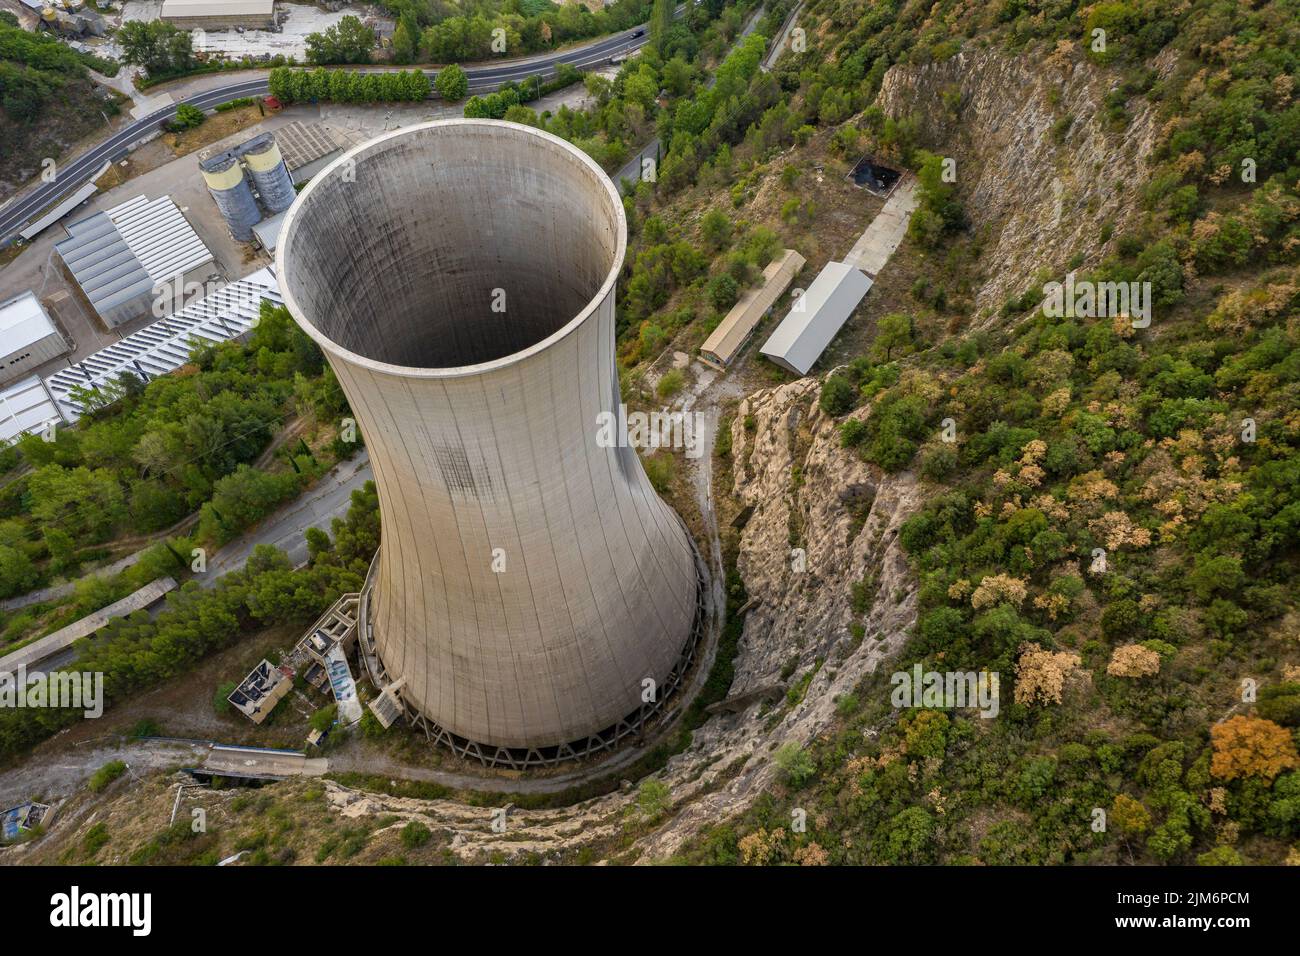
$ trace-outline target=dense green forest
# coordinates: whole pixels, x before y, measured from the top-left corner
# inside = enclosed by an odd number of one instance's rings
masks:
[[[516,56],[548,50],[579,40],[606,35],[646,22],[651,6],[647,0],[619,0],[594,12],[581,3],[554,4],[546,0],[469,0],[454,4],[433,0],[387,0],[382,5],[398,20],[393,37],[393,54],[397,63],[427,62],[443,64],[490,59],[502,55]],[[505,49],[493,48],[494,30],[505,31],[497,36],[504,40]]]
[[[1292,93],[1300,55],[1300,7],[1293,0],[1242,5],[1223,1],[964,5],[822,0],[807,7],[807,26],[829,45],[781,60],[780,93],[734,155],[676,125],[664,171],[677,156],[700,176],[727,161],[721,189],[766,157],[756,132],[786,114],[774,141],[794,142],[799,124],[837,127],[833,140],[901,157],[920,177],[922,205],[912,220],[911,241],[946,266],[913,288],[914,312],[881,317],[872,349],[825,383],[821,408],[843,419],[842,443],[889,473],[914,469],[930,489],[930,500],[901,535],[919,578],[921,617],[901,656],[840,702],[841,728],[805,751],[791,745],[778,754],[781,785],[738,820],[714,828],[685,854],[697,862],[832,863],[1295,862],[1300,834],[1300,665],[1296,582],[1300,521],[1300,108]],[[961,186],[944,185],[907,119],[887,119],[871,105],[887,67],[944,60],[975,41],[1035,59],[1063,43],[1115,77],[1104,121],[1122,138],[1134,98],[1145,97],[1158,109],[1162,132],[1137,198],[1141,215],[1115,242],[1116,253],[1079,279],[1151,283],[1158,319],[1139,329],[1127,317],[1049,319],[1038,283],[1007,302],[989,332],[962,332],[978,244],[965,230]],[[992,721],[965,710],[892,710],[889,674],[918,664],[926,670],[994,671],[1002,675],[1002,714]],[[808,810],[809,834],[790,833],[791,808]],[[1150,65],[1161,50],[1178,60],[1162,79]],[[865,615],[871,594],[866,581],[854,605]],[[1104,52],[1089,48],[1097,28],[1108,33]],[[1111,238],[1114,226],[1099,223],[1097,248]]]
[[[53,442],[29,433],[5,451],[2,463],[13,476],[0,487],[0,597],[24,593],[58,576],[74,577],[83,564],[104,558],[111,543],[165,530],[198,510],[197,540],[219,546],[301,491],[304,485],[357,447],[336,441],[313,452],[301,441],[285,446],[274,468],[249,468],[291,416],[323,424],[330,435],[347,408],[341,391],[317,350],[283,311],[265,304],[260,321],[245,344],[199,345],[184,370],[146,383],[126,372],[110,386],[83,395],[90,410],[74,428],[56,429]],[[115,599],[98,584],[85,583],[88,597],[77,605],[82,613]],[[19,636],[7,627],[7,638]]]
[[[192,580],[167,596],[165,608],[153,618],[147,610],[114,620],[91,640],[78,641],[76,657],[65,670],[74,674],[104,674],[104,699],[108,705],[185,672],[205,657],[258,630],[280,623],[308,624],[343,594],[359,590],[379,541],[378,504],[373,483],[368,482],[363,490],[354,491],[346,519],[332,519],[332,535],[312,527],[307,535],[310,557],[308,567],[295,571],[282,550],[259,544],[243,568],[224,576],[207,589]],[[0,710],[0,759],[13,757],[46,737],[82,719],[79,709],[29,708]],[[155,572],[176,573],[159,550]]]
[[[13,14],[0,9],[0,139],[5,145],[0,151],[0,180],[33,175],[43,158],[60,156],[66,145],[87,134],[120,111],[116,95],[97,95],[87,67],[112,74],[116,65],[76,52],[52,35],[22,30]]]
[[[188,578],[193,546],[222,544],[296,494],[335,460],[355,453],[359,445],[336,434],[347,404],[317,347],[297,328],[285,309],[264,301],[258,324],[247,341],[198,345],[186,370],[144,384],[127,376],[115,388],[94,395],[101,406],[49,443],[34,435],[22,439],[8,464],[32,466],[4,485],[0,540],[0,568],[22,592],[50,573],[71,571],[98,551],[89,546],[127,528],[138,531],[164,529],[197,508],[201,516],[192,534],[169,536],[146,548],[139,562],[112,578],[83,577],[70,603],[40,629],[45,632],[101,607],[162,575]],[[307,532],[310,567],[294,572],[282,552],[262,546],[244,568],[206,589],[191,581],[167,599],[167,609],[155,618],[144,612],[111,622],[70,666],[77,671],[103,671],[110,701],[179,673],[210,652],[261,626],[313,618],[345,591],[357,589],[378,544],[378,517],[373,486],[354,494],[347,521],[334,521],[334,540],[314,527]],[[11,754],[79,718],[78,711],[19,711],[0,714],[0,754]],[[313,452],[304,442],[286,443],[274,470],[250,467],[290,414],[322,424],[322,445]],[[3,640],[29,639],[45,613],[39,605],[5,616]]]

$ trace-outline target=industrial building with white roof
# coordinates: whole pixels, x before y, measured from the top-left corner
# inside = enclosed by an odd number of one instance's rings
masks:
[[[4,384],[29,374],[38,366],[70,351],[71,346],[49,317],[34,293],[26,291],[0,304],[0,384]]]
[[[66,226],[69,237],[54,247],[98,315],[110,329],[150,312],[157,288],[206,278],[213,268],[214,257],[169,195],[149,200],[142,195]]]
[[[282,301],[274,272],[268,267],[217,289],[173,314],[146,327],[48,377],[45,383],[67,421],[75,421],[86,409],[81,397],[81,390],[92,391],[113,385],[120,374],[128,372],[146,382],[175,370],[188,362],[194,341],[214,343],[236,339],[250,331],[256,323],[263,298],[279,306]]]
[[[164,0],[159,18],[183,29],[199,28],[217,30],[229,27],[266,28],[275,26],[274,0]]]

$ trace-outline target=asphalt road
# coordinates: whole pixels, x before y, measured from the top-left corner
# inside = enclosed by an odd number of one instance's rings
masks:
[[[266,94],[268,87],[268,76],[264,75],[200,93],[159,110],[131,124],[98,145],[57,167],[57,177],[53,182],[44,184],[0,210],[0,247],[6,246],[20,229],[57,201],[81,186],[107,161],[115,162],[126,156],[130,145],[153,133],[175,116],[177,107],[183,102],[206,110],[236,98]],[[489,92],[512,80],[517,81],[538,77],[543,81],[553,78],[559,64],[568,64],[581,69],[607,63],[612,56],[638,49],[649,40],[646,27],[638,27],[612,36],[556,53],[496,65],[466,66],[470,94]],[[437,70],[424,70],[431,80],[436,78]]]

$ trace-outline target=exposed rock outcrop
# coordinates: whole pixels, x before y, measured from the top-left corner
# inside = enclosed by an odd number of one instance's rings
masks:
[[[975,49],[918,67],[896,66],[886,72],[878,101],[887,116],[917,120],[922,145],[957,161],[957,184],[973,229],[986,239],[983,254],[985,280],[975,293],[976,325],[987,325],[1007,298],[1023,292],[1038,269],[1048,269],[1059,279],[1075,249],[1093,249],[1098,259],[1112,250],[1099,239],[1107,222],[1119,233],[1126,217],[1139,208],[1132,193],[1145,178],[1144,167],[1158,136],[1157,114],[1145,97],[1135,96],[1124,104],[1131,118],[1126,127],[1106,119],[1106,98],[1117,85],[1116,75],[1079,58],[1078,53],[1066,49],[1041,60],[992,49]],[[1156,61],[1157,72],[1166,72],[1175,61],[1165,57]]]
[[[836,423],[817,408],[820,382],[806,379],[756,393],[741,403],[733,425],[734,492],[743,503],[755,506],[741,539],[738,567],[754,606],[747,615],[736,661],[732,697],[777,683],[796,688],[794,705],[787,699],[769,713],[757,702],[738,715],[717,717],[696,732],[692,747],[669,764],[665,778],[680,798],[675,779],[688,778],[703,757],[729,766],[735,774],[724,786],[681,805],[675,817],[638,844],[648,861],[673,855],[690,835],[747,807],[777,775],[771,752],[787,741],[805,745],[827,729],[835,717],[835,697],[851,692],[862,678],[899,647],[916,618],[915,584],[897,538],[899,525],[922,503],[912,475],[886,476],[841,445]],[[855,610],[854,585],[860,590]],[[752,416],[752,433],[744,424]]]

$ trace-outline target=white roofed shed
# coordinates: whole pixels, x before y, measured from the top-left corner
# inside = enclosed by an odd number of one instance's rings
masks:
[[[831,261],[825,266],[803,295],[796,299],[789,312],[760,349],[761,353],[775,363],[801,376],[807,374],[856,308],[872,285],[872,280],[856,268],[846,263]]]

